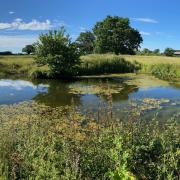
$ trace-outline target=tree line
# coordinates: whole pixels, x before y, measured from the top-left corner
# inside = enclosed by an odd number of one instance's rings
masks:
[[[61,76],[76,75],[78,66],[81,62],[79,56],[94,53],[104,54],[104,53],[125,54],[133,55],[136,54],[148,55],[153,54],[159,55],[160,51],[157,49],[153,51],[146,49],[139,51],[141,43],[144,41],[139,31],[130,26],[130,19],[116,16],[107,16],[103,21],[97,22],[91,31],[81,32],[79,36],[76,40],[72,42],[71,38],[66,32],[64,27],[61,27],[59,31],[55,30],[51,31],[45,34],[41,34],[38,41],[32,45],[28,45],[22,49],[23,53],[31,54],[35,54],[35,58],[36,62],[40,65],[48,65],[51,72],[57,76]],[[167,48],[164,53],[168,56],[172,56],[174,50]]]
[[[112,17],[113,16],[107,16],[103,21],[97,22],[95,26],[93,27],[92,31],[89,31],[81,32],[77,39],[73,43],[76,47],[78,50],[79,54],[84,55],[95,53],[101,54],[105,53],[126,54],[135,55],[133,54],[142,55],[160,55],[173,56],[175,51],[171,48],[166,48],[164,52],[162,54],[159,49],[156,49],[152,51],[147,48],[142,49],[144,50],[138,50],[140,49],[140,45],[143,41],[142,37],[138,30],[135,29],[130,26],[130,22],[128,18],[124,18],[116,16]],[[36,50],[35,49],[35,44],[31,45],[26,45],[22,50],[23,53],[30,54],[34,54]]]

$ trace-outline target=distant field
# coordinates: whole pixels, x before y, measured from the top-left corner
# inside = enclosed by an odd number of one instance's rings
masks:
[[[131,61],[136,61],[142,64],[152,65],[159,64],[173,64],[180,65],[180,57],[174,57],[158,56],[143,56],[133,55],[135,56],[127,55],[120,55],[118,56],[123,57],[127,60],[133,62]],[[94,55],[82,56],[82,60],[100,60],[105,58],[112,59],[114,57],[116,57],[116,55],[106,54],[101,55],[93,54]]]
[[[14,55],[16,56],[0,56],[0,63],[3,64],[8,64],[6,65],[11,64],[15,64],[24,65],[28,65],[32,64],[34,60],[33,61],[33,56],[26,56],[22,55],[24,56],[20,55],[22,56],[18,55],[20,56]]]
[[[133,55],[135,56],[125,55],[120,55],[120,57],[124,57],[127,60],[133,62],[131,61],[136,61],[142,64],[149,64],[153,65],[158,64],[171,64],[180,65],[180,57],[174,57],[156,56],[141,56]],[[11,65],[9,64],[27,65],[32,65],[33,61],[34,63],[33,56],[0,56],[0,64],[4,64]],[[98,55],[95,54],[91,55],[83,56],[81,57],[82,61],[90,61],[107,59],[111,59],[116,56],[115,55],[111,55],[107,54],[108,55]]]
[[[36,66],[35,64],[32,56],[0,56],[0,77],[9,77],[11,76],[15,78],[16,77],[25,77],[29,76],[29,74]]]

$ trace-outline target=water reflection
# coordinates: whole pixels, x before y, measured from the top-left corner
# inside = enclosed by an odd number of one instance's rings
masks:
[[[130,75],[129,74],[115,77],[93,78],[80,79],[75,81],[44,80],[37,80],[33,81],[23,80],[16,80],[0,79],[0,104],[11,104],[20,102],[28,100],[34,100],[40,103],[54,107],[59,106],[70,105],[73,99],[76,106],[80,106],[86,108],[90,104],[95,107],[97,107],[100,100],[107,102],[109,94],[112,94],[112,100],[115,105],[123,105],[134,99],[149,98],[157,98],[180,99],[180,89],[178,85],[170,85],[167,81],[162,81],[151,76],[141,75]]]
[[[30,100],[39,93],[46,93],[48,90],[49,85],[39,84],[35,85],[31,82],[22,80],[17,80],[1,79],[0,82],[0,104],[11,104],[18,103],[23,101]]]
[[[73,99],[75,105],[77,106],[81,105],[80,95],[74,94],[69,93],[69,84],[70,82],[67,83],[67,82],[55,80],[46,80],[42,83],[48,84],[48,88],[47,92],[42,93],[38,93],[33,99],[34,100],[38,102],[38,103],[42,103],[46,105],[54,107],[59,106],[71,105]],[[34,81],[35,84],[39,84],[41,82],[39,81]]]

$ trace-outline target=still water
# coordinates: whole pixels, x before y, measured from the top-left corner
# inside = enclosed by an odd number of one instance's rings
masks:
[[[119,110],[129,108],[129,104],[132,102],[137,102],[149,99],[151,106],[157,103],[152,99],[160,100],[160,102],[162,98],[165,103],[162,106],[162,111],[161,116],[167,116],[167,114],[172,114],[180,112],[180,85],[176,84],[172,84],[166,81],[163,81],[148,75],[124,74],[126,75],[116,75],[109,77],[97,77],[85,78],[72,81],[46,80],[38,80],[32,81],[28,80],[24,80],[0,79],[0,105],[8,105],[22,102],[24,101],[33,100],[39,103],[54,107],[59,106],[71,105],[73,100],[74,104],[78,107],[83,111],[90,107],[93,109],[97,109],[101,103],[107,104],[109,98],[109,94],[113,95],[112,96],[113,107]]]

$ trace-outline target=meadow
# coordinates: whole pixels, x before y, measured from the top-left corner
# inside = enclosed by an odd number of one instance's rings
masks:
[[[81,76],[82,75],[97,75],[101,74],[124,73],[131,73],[135,72],[144,73],[149,73],[154,75],[159,78],[173,80],[180,78],[180,57],[151,56],[139,56],[137,55],[133,56],[125,55],[121,55],[117,56],[112,54],[102,54],[104,55],[91,54],[93,55],[81,56],[81,63],[79,67],[79,72],[77,75]],[[46,77],[46,78],[50,76],[49,70],[47,66],[37,66],[34,60],[34,56],[0,56],[0,76],[3,77],[13,76],[14,77],[23,77],[42,78]]]

